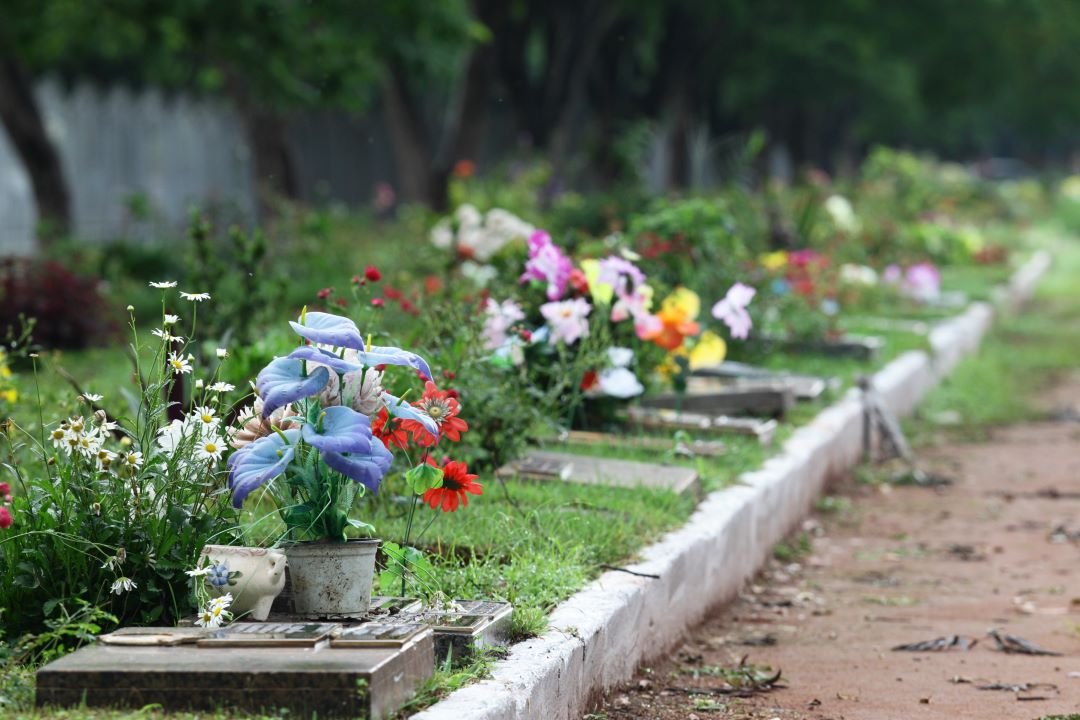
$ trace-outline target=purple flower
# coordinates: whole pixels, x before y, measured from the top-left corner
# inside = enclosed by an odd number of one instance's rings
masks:
[[[635,292],[636,288],[645,283],[646,276],[635,264],[619,256],[610,256],[598,262],[599,271],[597,277],[599,283],[613,286],[616,298],[624,298]]]
[[[549,234],[542,230],[537,230],[528,238],[529,258],[525,267],[525,272],[519,277],[519,282],[523,283],[533,280],[547,282],[547,298],[552,301],[560,299],[565,293],[573,267],[569,258],[553,243]]]
[[[941,276],[938,270],[933,264],[924,262],[910,266],[905,273],[904,284],[906,294],[920,301],[928,301],[936,299],[940,293]]]
[[[755,289],[742,283],[736,282],[728,291],[724,298],[716,303],[712,309],[712,315],[723,322],[729,327],[732,338],[743,339],[747,337],[752,326],[752,320],[746,309],[756,293]]]
[[[550,327],[549,343],[554,344],[561,340],[568,345],[572,344],[588,334],[589,326],[587,318],[591,311],[591,306],[583,297],[559,302],[550,302],[541,306],[540,310]]]
[[[901,268],[895,264],[891,264],[885,268],[882,274],[882,281],[887,284],[894,285],[900,282],[903,274]]]

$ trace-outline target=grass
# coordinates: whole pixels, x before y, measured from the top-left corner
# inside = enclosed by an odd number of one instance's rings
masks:
[[[926,442],[943,429],[960,439],[984,440],[992,427],[1013,422],[1035,419],[1045,414],[1037,405],[1038,397],[1050,388],[1066,372],[1077,368],[1080,357],[1080,329],[1075,320],[1080,314],[1080,287],[1076,283],[1080,267],[1080,244],[1075,239],[1057,241],[1053,247],[1054,263],[1025,312],[999,320],[983,343],[979,353],[963,360],[954,373],[929,395],[919,411],[919,419],[907,422],[907,427],[917,442]],[[943,425],[936,421],[951,414],[959,421],[951,425]]]

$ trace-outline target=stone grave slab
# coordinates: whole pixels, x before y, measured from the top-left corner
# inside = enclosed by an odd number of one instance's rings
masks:
[[[865,336],[849,334],[836,339],[808,340],[792,340],[767,336],[759,338],[762,342],[779,347],[785,351],[796,353],[810,353],[840,358],[850,358],[862,361],[872,361],[876,359],[884,346],[884,340],[876,336]]]
[[[797,401],[807,401],[817,399],[830,387],[839,385],[838,378],[828,379],[816,376],[772,370],[734,361],[726,361],[712,366],[700,368],[693,372],[688,384],[688,393],[704,393],[725,387],[753,387],[760,383],[782,383],[791,389]]]
[[[298,717],[363,717],[375,720],[389,718],[416,690],[419,684],[433,673],[434,652],[433,631],[423,630],[398,647],[333,648],[327,639],[312,647],[202,647],[190,645],[134,647],[95,643],[49,664],[37,672],[37,705],[141,708],[158,703],[166,710],[216,711],[232,709],[251,713],[285,708]],[[176,628],[155,628],[163,634]]]
[[[674,393],[667,393],[649,396],[641,399],[640,406],[650,408],[679,409],[689,412],[699,412],[717,416],[746,415],[770,418],[781,418],[794,406],[795,396],[791,388],[780,382],[764,381],[752,386],[742,387],[721,387],[705,392],[689,392],[682,396]]]
[[[628,410],[630,421],[645,429],[666,430],[682,430],[723,434],[741,435],[754,437],[763,445],[771,444],[778,424],[774,419],[745,418],[711,415],[698,412],[679,412],[672,409],[631,406]]]
[[[686,456],[717,457],[723,455],[726,449],[722,441],[712,440],[691,440],[677,443],[671,438],[634,435],[625,435],[588,431],[569,431],[560,436],[559,441],[566,443],[615,448],[622,447],[655,451],[659,453],[675,452]]]
[[[668,490],[681,494],[700,492],[700,478],[695,470],[685,467],[544,451],[532,451],[527,457],[498,469],[497,474],[501,477],[515,477],[540,480],[559,479],[574,483],[604,485],[629,488],[646,488]],[[542,472],[534,474],[532,470],[535,466],[541,468]]]

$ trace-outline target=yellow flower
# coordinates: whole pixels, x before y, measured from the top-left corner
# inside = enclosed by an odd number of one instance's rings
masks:
[[[17,390],[12,388],[4,391],[0,392],[0,396],[9,404],[13,404],[17,402],[18,396]]]
[[[706,367],[718,366],[725,359],[727,347],[725,341],[719,336],[711,331],[705,331],[697,340],[689,353],[689,366],[691,371]]]
[[[599,283],[600,264],[598,260],[592,259],[587,259],[580,262],[580,266],[588,283],[590,294],[595,304],[611,304],[614,294],[614,288],[610,284],[604,283]]]
[[[699,316],[701,303],[699,297],[693,290],[680,286],[667,296],[662,303],[660,313],[662,315],[666,314],[673,319],[677,319],[680,322],[689,322],[694,320]]]
[[[657,317],[660,321],[660,326],[655,332],[644,338],[669,351],[674,351],[682,346],[686,337],[696,335],[700,332],[700,326],[695,320],[700,311],[700,299],[696,293],[684,287],[678,287],[661,304]]]
[[[762,267],[770,271],[775,271],[784,268],[788,263],[788,253],[785,251],[775,251],[769,253],[763,254],[759,256],[759,262]]]

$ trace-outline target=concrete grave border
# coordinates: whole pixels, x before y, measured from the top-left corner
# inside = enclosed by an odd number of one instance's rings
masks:
[[[610,570],[558,606],[551,615],[548,633],[513,646],[507,658],[494,664],[491,678],[461,688],[426,710],[412,716],[416,720],[578,720],[594,694],[629,679],[640,663],[666,651],[714,608],[732,599],[767,559],[773,547],[805,517],[830,478],[857,465],[862,451],[862,406],[857,390],[852,390],[806,425],[794,432],[777,455],[767,460],[760,469],[742,475],[741,484],[709,494],[684,525],[640,552],[640,561],[627,569],[660,577],[652,580]],[[960,314],[937,325],[929,335],[930,352],[907,351],[873,376],[872,381],[884,405],[899,415],[910,414],[921,399],[967,355],[976,350],[997,312],[1010,312],[1028,300],[1050,265],[1050,254],[1039,251],[994,294],[993,304],[975,302]]]

